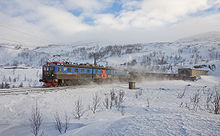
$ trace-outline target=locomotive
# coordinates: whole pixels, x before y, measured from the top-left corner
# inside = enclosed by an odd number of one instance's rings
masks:
[[[197,79],[197,77],[195,76],[191,76],[180,72],[176,74],[164,73],[153,73],[133,72],[123,69],[117,69],[110,67],[106,67],[98,65],[95,63],[94,65],[90,64],[78,64],[66,62],[48,62],[42,66],[42,79],[40,79],[40,82],[44,82],[44,86],[47,87],[51,87],[51,86],[55,87],[60,86],[67,86],[74,85],[87,84],[91,82],[95,82],[99,83],[103,82],[124,81],[140,81],[144,79],[151,80],[157,79],[159,80],[163,79],[174,80],[189,80],[193,81]]]
[[[129,78],[129,73],[127,70],[115,69],[111,67],[106,67],[97,65],[87,64],[74,64],[67,62],[48,62],[42,66],[42,79],[40,79],[40,82],[44,82],[44,86],[47,87],[51,87],[51,86],[55,87],[60,86],[67,86],[81,84],[87,84],[90,82],[110,82],[118,80],[121,81],[127,81]]]

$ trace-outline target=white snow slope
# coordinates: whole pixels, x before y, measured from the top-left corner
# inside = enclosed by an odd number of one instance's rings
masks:
[[[186,81],[145,81],[136,84],[137,89],[131,90],[127,89],[128,85],[123,83],[96,85],[78,86],[63,90],[58,89],[52,92],[29,93],[13,95],[0,95],[0,136],[32,136],[30,124],[31,110],[37,100],[43,120],[43,122],[40,130],[44,136],[125,136],[154,136],[163,135],[161,136],[173,135],[184,136],[189,135],[220,136],[220,118],[219,114],[213,114],[213,103],[208,103],[210,109],[206,109],[207,105],[206,100],[208,95],[216,90],[220,91],[220,79],[212,76],[205,76],[196,82]],[[114,90],[117,96],[120,90],[125,92],[124,101],[119,108],[114,105],[112,109],[106,109],[103,104],[106,96],[109,96],[110,90]],[[55,128],[55,121],[54,116],[58,113],[63,121],[65,112],[69,118],[69,127],[66,133],[60,134]],[[74,104],[77,99],[82,99],[84,115],[79,119],[74,118]],[[88,107],[91,107],[92,103],[92,98],[96,92],[101,99],[101,100],[96,113],[94,115]],[[191,100],[195,94],[199,94],[199,101],[195,109],[193,108],[194,104]],[[177,98],[185,91],[183,98]]]
[[[42,85],[38,80],[41,78],[41,70],[40,66],[54,55],[61,55],[73,62],[92,62],[91,53],[98,52],[103,55],[103,63],[107,63],[110,65],[119,66],[122,64],[127,67],[135,67],[141,70],[156,72],[168,72],[175,73],[179,67],[191,67],[194,65],[209,64],[207,65],[215,64],[217,70],[209,72],[209,76],[204,76],[200,79],[194,82],[177,80],[157,81],[145,81],[136,83],[137,89],[129,90],[127,83],[104,84],[100,85],[93,84],[84,86],[75,86],[67,89],[57,88],[49,92],[29,92],[6,95],[0,94],[0,136],[32,136],[30,121],[32,110],[37,101],[43,120],[40,132],[45,136],[149,136],[167,135],[184,136],[191,135],[220,136],[220,114],[214,114],[214,107],[213,102],[218,91],[220,95],[220,34],[218,31],[184,39],[171,43],[156,43],[125,45],[107,45],[103,46],[93,42],[82,43],[80,42],[73,45],[53,45],[31,49],[24,49],[18,45],[10,46],[6,44],[0,44],[0,86],[7,84],[11,87],[3,90],[18,90],[32,87],[38,87]],[[106,109],[103,103],[107,97],[110,102],[110,92],[112,89],[118,97],[120,91],[125,92],[124,101],[120,106],[116,106],[114,100],[112,109]],[[65,114],[69,117],[69,127],[66,133],[61,134],[55,128],[55,121],[54,116],[58,113],[64,126]],[[75,118],[75,103],[79,98],[83,104],[83,116],[79,119]],[[95,93],[101,98],[95,115],[91,110]],[[16,66],[26,69],[6,69]]]

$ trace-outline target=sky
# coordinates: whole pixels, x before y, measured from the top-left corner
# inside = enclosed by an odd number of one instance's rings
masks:
[[[174,41],[181,38],[202,33],[214,31],[220,31],[220,0],[0,0],[0,43],[4,43],[21,44],[25,46],[43,46],[49,44],[70,44],[79,41],[101,41],[118,44],[139,43]]]

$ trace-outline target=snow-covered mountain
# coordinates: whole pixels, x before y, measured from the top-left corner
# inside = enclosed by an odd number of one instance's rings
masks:
[[[180,41],[187,42],[185,41],[192,42],[218,42],[219,44],[220,40],[220,31],[212,31],[214,32],[210,32],[196,35],[189,37],[184,38],[179,40]]]
[[[55,44],[42,47],[37,47],[33,49],[22,48],[22,46],[16,45],[7,45],[1,44],[0,49],[0,65],[5,66],[23,65],[30,66],[39,67],[47,61],[59,60],[62,61],[68,61],[78,63],[93,63],[93,55],[91,54],[98,53],[99,55],[99,64],[109,65],[114,66],[118,66],[131,67],[135,69],[136,65],[140,69],[144,71],[167,72],[176,72],[179,67],[188,67],[199,64],[211,64],[216,63],[216,60],[220,60],[220,32],[210,32],[208,33],[202,34],[186,38],[173,42],[158,42],[142,44],[117,45],[100,42],[78,42],[68,45],[55,45]]]

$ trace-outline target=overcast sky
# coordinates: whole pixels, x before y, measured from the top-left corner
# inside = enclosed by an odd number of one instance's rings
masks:
[[[50,44],[73,43],[77,41],[100,41],[120,43],[142,43],[158,41],[174,41],[183,37],[206,32],[215,31],[220,31],[220,0],[0,0],[0,43],[18,43],[27,46],[36,46]]]

